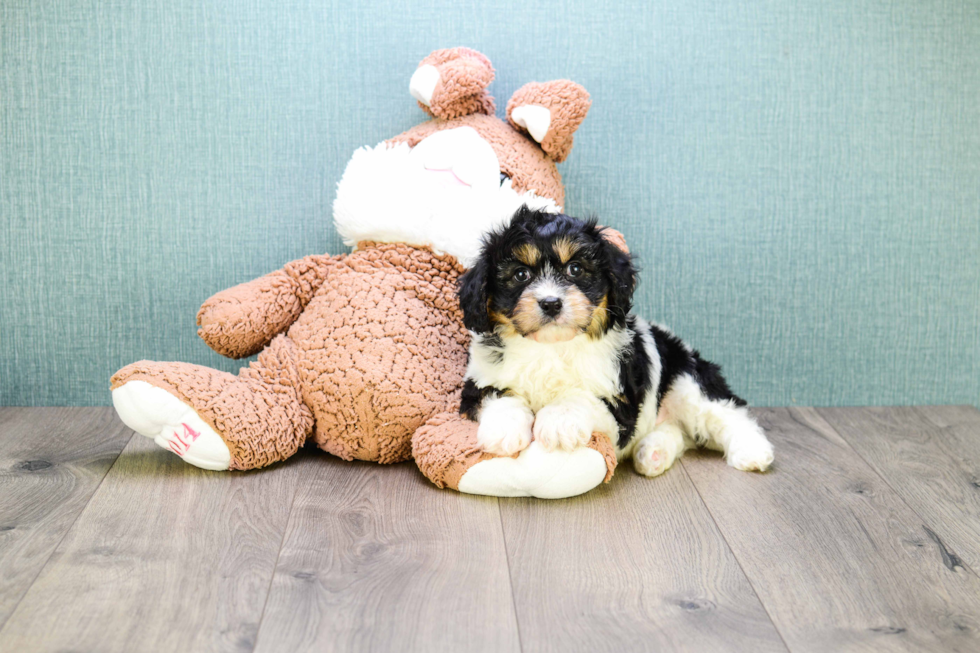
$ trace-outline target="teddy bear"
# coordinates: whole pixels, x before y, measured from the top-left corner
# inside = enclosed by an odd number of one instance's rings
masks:
[[[431,52],[412,74],[408,90],[430,119],[382,143],[355,150],[338,185],[333,210],[334,225],[352,251],[348,254],[307,256],[269,274],[218,293],[204,302],[197,316],[200,337],[216,352],[235,359],[258,354],[257,359],[236,375],[189,363],[140,361],[120,369],[111,379],[112,402],[123,423],[192,464],[208,470],[245,470],[263,467],[292,456],[309,440],[338,458],[393,463],[413,459],[423,474],[437,486],[474,494],[558,498],[581,494],[610,479],[617,462],[609,437],[596,432],[587,446],[573,451],[546,451],[535,442],[511,458],[482,452],[476,441],[477,424],[458,415],[469,340],[456,295],[459,277],[478,255],[483,233],[506,222],[521,205],[560,213],[565,193],[556,163],[565,160],[591,103],[585,88],[566,80],[527,84],[514,93],[506,106],[506,121],[495,116],[496,104],[486,89],[496,74],[488,58],[469,48],[453,48]],[[625,248],[620,235],[609,229],[607,234]]]

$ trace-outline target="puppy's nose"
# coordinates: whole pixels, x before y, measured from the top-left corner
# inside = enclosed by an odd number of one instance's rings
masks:
[[[539,305],[545,314],[550,317],[555,317],[562,311],[562,300],[556,297],[550,296],[539,300]]]

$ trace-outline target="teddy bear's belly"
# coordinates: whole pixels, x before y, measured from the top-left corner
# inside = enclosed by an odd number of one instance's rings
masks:
[[[391,463],[411,458],[411,435],[432,415],[457,406],[466,362],[466,335],[455,311],[437,309],[419,297],[416,288],[406,288],[402,272],[380,271],[369,274],[351,273],[332,279],[332,288],[314,298],[290,330],[289,336],[302,351],[299,368],[304,401],[312,409],[316,422],[314,438],[320,448],[345,459],[360,459]]]

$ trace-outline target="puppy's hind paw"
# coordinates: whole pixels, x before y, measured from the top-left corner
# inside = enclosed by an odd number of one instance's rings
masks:
[[[656,437],[648,437],[638,445],[633,455],[634,467],[640,474],[649,477],[654,477],[663,474],[674,462],[673,457],[665,444],[657,441]]]
[[[730,447],[726,456],[728,464],[738,470],[764,472],[770,467],[774,460],[774,452],[772,444],[768,440],[762,439],[739,443]]]

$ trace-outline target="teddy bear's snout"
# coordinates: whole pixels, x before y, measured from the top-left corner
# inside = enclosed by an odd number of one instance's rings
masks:
[[[496,191],[500,185],[500,168],[498,159],[491,145],[471,127],[459,127],[439,131],[418,143],[411,153],[412,158],[419,162],[434,185],[442,187],[449,186],[468,187],[478,192],[487,192]]]

